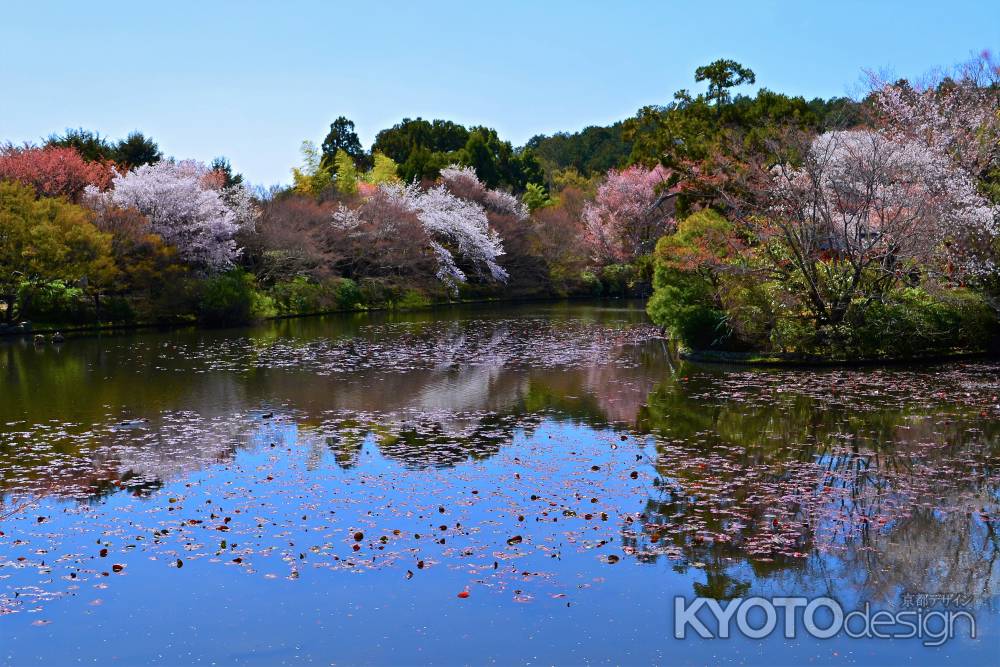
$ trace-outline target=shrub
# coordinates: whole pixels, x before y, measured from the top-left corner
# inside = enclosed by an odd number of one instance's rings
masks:
[[[392,308],[403,310],[424,308],[428,306],[432,303],[429,297],[417,290],[413,289],[409,289],[404,291],[402,295],[392,303]]]
[[[290,281],[281,282],[274,285],[270,291],[279,313],[288,315],[297,314],[315,313],[323,310],[323,290],[321,285],[313,282],[303,276],[299,276]]]
[[[689,348],[698,349],[725,349],[731,338],[731,332],[726,321],[725,313],[713,305],[711,285],[700,276],[658,266],[655,280],[656,290],[647,304],[647,312],[652,320]]]
[[[24,305],[22,314],[24,318],[39,322],[65,324],[83,324],[93,319],[93,313],[89,301],[81,288],[59,280],[41,284],[23,283],[19,291],[18,300]]]
[[[205,323],[213,326],[248,323],[254,319],[255,297],[254,280],[249,274],[237,269],[213,276],[204,280],[200,285],[197,309],[198,318]]]
[[[905,288],[891,292],[885,299],[854,308],[842,331],[829,332],[830,345],[837,353],[853,357],[914,357],[941,354],[956,351],[977,351],[986,349],[996,332],[997,324],[994,314],[981,297],[967,290],[954,290],[934,294],[919,288]]]
[[[363,309],[367,303],[362,292],[353,280],[345,278],[339,278],[332,281],[334,293],[334,299],[338,309],[343,310],[350,310]]]

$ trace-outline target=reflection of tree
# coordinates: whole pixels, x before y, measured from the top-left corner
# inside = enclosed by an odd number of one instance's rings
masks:
[[[370,437],[382,455],[410,467],[447,467],[473,460],[483,460],[496,454],[512,439],[515,430],[523,429],[530,432],[533,421],[509,415],[471,413],[467,414],[446,413],[439,415],[419,413],[405,417],[384,415],[376,419],[361,420],[354,418],[332,420],[317,426],[312,436],[322,438],[337,464],[346,469],[356,465],[365,441]]]
[[[643,561],[669,556],[682,567],[694,562],[706,570],[706,582],[695,585],[698,592],[725,598],[746,591],[738,571],[749,565],[756,576],[821,580],[826,568],[830,583],[849,581],[871,600],[903,589],[969,592],[978,587],[984,598],[997,593],[997,541],[994,525],[980,516],[998,511],[994,473],[1000,430],[995,423],[983,431],[969,426],[978,416],[970,410],[948,411],[943,419],[940,408],[905,409],[884,405],[862,411],[828,406],[816,398],[795,394],[779,398],[749,395],[740,400],[691,399],[691,394],[710,396],[703,385],[670,379],[651,393],[638,421],[643,428],[658,435],[657,490],[647,503],[646,517],[639,529],[630,524],[622,530],[626,545]]]

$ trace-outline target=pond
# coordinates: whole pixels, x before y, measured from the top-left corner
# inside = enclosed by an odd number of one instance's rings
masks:
[[[482,664],[895,664],[993,664],[1000,642],[1000,495],[1000,363],[978,360],[937,365],[773,370],[680,363],[637,303],[597,302],[467,306],[412,313],[342,315],[270,322],[246,329],[150,332],[71,338],[61,346],[0,342],[0,662],[15,664],[121,663],[186,664]],[[968,610],[977,623],[975,640],[964,624],[941,646],[925,646],[926,638],[813,638],[798,627],[793,639],[778,629],[765,638],[701,639],[689,624],[684,640],[675,638],[678,600],[782,597],[829,598],[849,610]]]

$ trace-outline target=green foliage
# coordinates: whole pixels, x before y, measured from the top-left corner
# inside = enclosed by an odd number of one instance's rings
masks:
[[[331,168],[322,164],[320,154],[315,145],[309,141],[304,141],[300,148],[303,158],[303,164],[301,168],[292,168],[294,191],[303,195],[317,197],[330,187],[333,183],[333,173]]]
[[[657,245],[653,295],[646,306],[650,317],[690,349],[754,350],[765,353],[785,353],[843,359],[907,358],[955,352],[985,350],[998,333],[998,317],[981,296],[967,289],[952,290],[912,287],[890,291],[881,299],[857,300],[850,304],[842,323],[818,326],[812,314],[795,298],[801,286],[762,280],[732,252],[733,226],[719,214],[706,209],[681,221],[675,233],[662,238]],[[843,274],[831,260],[824,289],[833,290]]]
[[[585,270],[580,273],[580,279],[583,286],[582,293],[591,296],[600,297],[603,293],[603,287],[600,279],[593,271]]]
[[[647,311],[653,321],[666,329],[686,346],[696,349],[729,349],[736,342],[719,298],[719,281],[711,267],[725,260],[729,249],[728,242],[733,230],[732,224],[714,210],[706,209],[690,216],[680,222],[675,232],[660,239],[655,250],[654,293],[647,306]]]
[[[449,154],[430,151],[427,147],[417,146],[409,153],[407,158],[400,166],[398,170],[399,177],[406,182],[433,180],[439,176],[440,170],[446,167],[457,159],[457,154]]]
[[[708,80],[709,84],[706,99],[717,105],[730,102],[729,89],[741,85],[755,83],[755,75],[753,71],[737,62],[729,59],[719,59],[705,66],[698,67],[695,72],[695,81],[700,82]]]
[[[35,191],[30,187],[8,182],[0,182],[0,268],[0,298],[7,303],[6,312],[8,319],[14,315],[18,290],[26,284],[32,287],[59,280],[70,283],[90,282],[104,284],[112,280],[117,271],[112,259],[111,235],[100,232],[93,224],[90,212],[61,198],[35,198]]]
[[[358,173],[354,161],[349,154],[342,149],[338,149],[334,160],[336,177],[335,183],[338,191],[344,194],[348,195],[357,193]]]
[[[692,272],[685,272],[659,265],[654,276],[654,292],[647,304],[647,312],[652,320],[689,348],[698,349],[725,349],[730,338],[725,315],[714,303],[712,286],[704,277]]]
[[[373,167],[363,175],[363,180],[368,183],[374,185],[399,181],[398,170],[399,167],[393,159],[381,153],[377,152],[373,154]]]
[[[262,303],[256,291],[253,276],[237,269],[210,277],[200,283],[198,292],[197,313],[199,320],[206,324],[214,326],[244,324],[252,321],[258,316],[260,307],[267,302]]]
[[[70,323],[75,324],[84,322],[88,319],[87,302],[83,289],[58,280],[40,284],[23,283],[19,291],[18,298],[24,306],[22,317],[37,322]]]
[[[126,138],[113,143],[96,132],[79,128],[77,129],[67,129],[64,135],[51,135],[46,141],[44,145],[73,148],[87,161],[111,161],[129,168],[155,163],[162,159],[162,154],[154,141],[138,131],[131,132]]]
[[[269,291],[279,315],[297,315],[364,308],[363,297],[356,283],[350,279],[340,278],[331,279],[321,282],[314,282],[302,275],[290,281],[275,284]]]
[[[539,209],[543,208],[552,204],[553,202],[544,186],[536,183],[528,183],[522,198],[523,203],[527,206],[530,212],[534,212]]]
[[[499,184],[500,176],[496,158],[488,145],[485,137],[479,131],[471,134],[462,152],[461,163],[474,168],[479,178],[487,187],[494,188]]]
[[[439,120],[429,121],[419,118],[404,120],[391,128],[379,132],[373,145],[373,153],[381,153],[399,164],[397,175],[406,182],[437,179],[442,168],[454,163],[475,167],[480,179],[490,188],[503,187],[518,193],[523,192],[529,182],[542,183],[544,176],[540,165],[531,150],[516,151],[508,141],[501,140],[494,129],[483,127],[466,128],[450,121]]]
[[[610,169],[622,167],[631,153],[631,142],[624,138],[624,122],[618,122],[608,127],[590,126],[576,133],[559,132],[549,136],[537,134],[526,143],[526,147],[532,150],[541,164],[545,166],[546,176],[551,180],[554,172],[571,168],[586,178],[596,175],[602,175]]]
[[[104,161],[113,160],[115,156],[114,146],[104,137],[98,133],[81,128],[76,129],[67,129],[64,135],[51,135],[46,142],[45,146],[55,146],[75,149],[86,161]]]
[[[427,121],[420,118],[414,119],[407,118],[392,127],[378,132],[373,147],[373,152],[380,152],[400,164],[408,162],[411,153],[418,149],[424,149],[429,153],[455,153],[464,147],[469,137],[469,131],[464,127],[451,121],[439,120]]]
[[[935,294],[919,288],[904,288],[893,292],[884,299],[851,310],[851,316],[839,329],[831,331],[819,330],[817,337],[820,344],[833,350],[834,354],[847,358],[914,357],[961,351],[976,351],[986,349],[991,339],[999,333],[996,315],[977,294],[967,290],[953,290]]]
[[[355,129],[355,123],[341,115],[331,124],[330,129],[321,146],[322,153],[321,160],[323,166],[337,173],[338,167],[336,163],[338,152],[343,151],[354,161],[360,161],[364,159],[364,152]]]
[[[674,101],[665,106],[646,106],[624,124],[623,137],[632,144],[631,161],[649,164],[659,162],[669,167],[681,167],[688,161],[700,161],[709,157],[727,141],[736,136],[745,144],[761,151],[765,150],[766,140],[776,135],[782,128],[791,127],[807,130],[839,129],[856,125],[864,118],[860,105],[846,98],[817,99],[807,102],[803,97],[793,97],[761,88],[754,96],[739,95],[730,97],[729,88],[756,81],[752,71],[733,61],[720,60],[696,70],[696,80],[709,82],[709,92],[693,96],[685,89],[674,94]]]
[[[148,164],[154,164],[162,159],[162,155],[156,143],[150,138],[145,136],[140,131],[133,131],[124,139],[119,141],[115,146],[113,160],[117,163],[132,168]]]
[[[432,303],[429,297],[418,290],[412,289],[406,289],[400,297],[392,302],[392,308],[399,310],[407,310],[424,308],[428,306]]]

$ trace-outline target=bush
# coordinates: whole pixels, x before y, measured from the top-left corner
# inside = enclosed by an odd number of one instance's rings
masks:
[[[828,325],[816,327],[814,322],[803,317],[782,317],[777,319],[771,333],[772,349],[840,359],[902,359],[987,350],[998,333],[998,322],[995,314],[978,294],[964,289],[931,292],[925,289],[913,287],[894,290],[880,300],[853,303],[845,320],[836,326]]]
[[[292,280],[274,285],[269,292],[278,314],[289,315],[309,314],[343,310],[357,310],[364,307],[362,295],[355,282],[349,279],[337,278],[318,283],[301,276]]]
[[[655,278],[656,290],[647,304],[647,313],[654,322],[670,332],[671,336],[678,340],[687,347],[693,349],[726,349],[731,338],[731,332],[727,324],[725,313],[712,305],[710,285],[699,276],[659,267]]]
[[[345,278],[340,278],[332,281],[334,298],[337,308],[341,310],[355,310],[364,309],[367,303],[362,292],[353,280]]]
[[[408,289],[397,299],[392,304],[392,308],[403,310],[424,308],[428,306],[432,303],[430,298],[417,290],[412,289]]]
[[[323,291],[322,286],[309,280],[303,275],[292,280],[275,284],[270,291],[279,313],[285,315],[315,313],[323,310]]]
[[[216,326],[234,324],[244,324],[252,321],[255,316],[255,305],[257,298],[253,277],[241,270],[236,269],[206,279],[200,284],[197,311],[198,319],[205,323]]]
[[[23,306],[22,317],[38,322],[66,324],[82,324],[92,321],[94,317],[92,305],[81,288],[57,280],[39,285],[23,284],[18,292],[18,300]]]
[[[582,293],[586,294],[590,296],[598,297],[603,294],[603,287],[600,279],[593,271],[585,270],[580,273],[580,278],[582,285]]]
[[[844,356],[873,358],[882,357],[906,358],[942,354],[957,351],[978,351],[987,349],[997,329],[997,322],[993,312],[979,295],[963,289],[933,294],[921,288],[905,288],[893,292],[883,300],[855,307],[840,331],[828,333],[829,345],[837,353]]]

